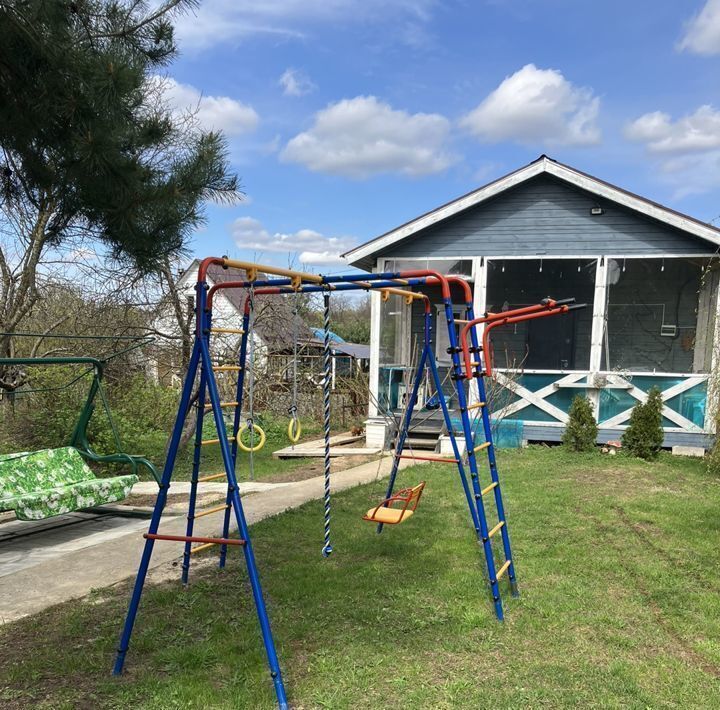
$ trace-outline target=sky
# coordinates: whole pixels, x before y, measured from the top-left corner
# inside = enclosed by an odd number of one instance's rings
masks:
[[[232,167],[240,175],[245,201],[232,206],[209,205],[207,224],[195,233],[190,249],[195,256],[222,255],[327,273],[343,271],[338,255],[415,217],[526,164],[543,154],[702,220],[720,222],[720,0],[396,0],[202,0],[196,12],[178,18],[175,29],[181,54],[165,76],[167,101],[178,111],[194,108],[204,128],[224,130],[229,143]]]

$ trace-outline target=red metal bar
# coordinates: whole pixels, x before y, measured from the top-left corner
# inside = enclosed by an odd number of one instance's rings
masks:
[[[162,540],[182,542],[187,542],[210,543],[228,545],[245,545],[247,541],[240,539],[217,538],[177,535],[170,535],[146,533],[142,536],[147,539],[158,540]]]
[[[499,326],[517,323],[538,318],[565,313],[571,309],[566,305],[556,306],[556,301],[552,299],[547,299],[546,303],[504,312],[500,314],[489,314],[471,321],[465,325],[460,334],[460,340],[465,368],[466,378],[472,378],[473,368],[467,337],[470,329],[479,324],[486,324],[482,340],[483,344],[484,368],[485,374],[489,376],[492,374],[492,363],[489,334],[492,329]]]
[[[451,463],[456,464],[459,462],[455,459],[443,458],[435,458],[419,456],[407,455],[399,455],[398,458],[401,459],[407,459],[421,461],[427,461],[443,463]]]

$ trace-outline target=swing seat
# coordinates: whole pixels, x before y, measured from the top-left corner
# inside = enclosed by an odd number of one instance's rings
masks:
[[[59,448],[5,455],[0,455],[0,511],[13,510],[19,520],[38,520],[125,499],[139,478],[135,474],[98,479],[87,465],[77,449],[70,447]]]
[[[414,487],[401,490],[389,498],[381,502],[378,506],[367,511],[363,519],[371,522],[387,524],[398,524],[410,518],[416,509],[425,486],[425,480]],[[402,507],[391,507],[398,504]]]

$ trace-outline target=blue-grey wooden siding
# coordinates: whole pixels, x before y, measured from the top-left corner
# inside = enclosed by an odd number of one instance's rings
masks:
[[[710,254],[716,250],[713,244],[645,217],[615,203],[604,200],[550,176],[540,175],[491,199],[409,237],[374,255],[392,258],[455,256],[463,257],[482,256],[554,255],[641,254],[657,253],[682,254]],[[602,206],[603,214],[595,217],[589,213],[593,206]],[[365,259],[359,266],[369,266]]]

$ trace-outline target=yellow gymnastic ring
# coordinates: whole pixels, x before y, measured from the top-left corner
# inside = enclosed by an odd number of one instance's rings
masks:
[[[302,429],[301,424],[299,420],[295,418],[291,418],[288,425],[287,432],[288,437],[291,443],[296,444],[300,439]]]
[[[264,446],[266,439],[265,433],[261,427],[253,423],[252,426],[253,432],[258,434],[259,442],[254,446],[247,446],[242,440],[242,436],[245,431],[249,429],[249,425],[246,423],[239,428],[236,439],[239,447],[246,452],[255,452],[260,450]]]

